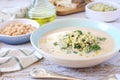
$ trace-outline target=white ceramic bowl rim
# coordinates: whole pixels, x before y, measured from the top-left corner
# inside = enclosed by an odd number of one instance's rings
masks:
[[[97,60],[95,59],[100,58],[108,56],[112,54],[116,55],[115,54],[119,51],[119,49],[115,50],[113,50],[113,52],[102,55],[101,55],[94,57],[90,58],[86,58],[82,59],[84,58],[80,59],[82,58],[76,59],[72,59],[59,57],[54,55],[52,55],[43,51],[42,49],[38,48],[38,44],[36,47],[34,44],[32,40],[32,37],[35,35],[32,35],[36,32],[32,32],[34,33],[30,36],[31,43],[35,49],[36,49],[42,53],[42,54],[53,57],[59,59],[72,61],[75,60],[73,61],[78,61],[83,60],[81,61],[85,60],[84,61],[88,60],[86,61],[91,60]],[[38,30],[44,28],[42,27],[48,26],[57,22],[59,22],[63,21],[64,23],[64,20],[66,21],[67,20],[79,20],[77,21],[82,20],[90,20],[91,21],[90,19],[86,19],[72,18],[67,18],[67,19],[60,19],[50,23],[46,24],[45,25],[41,27],[37,30],[35,31],[39,31]],[[106,24],[107,23],[97,21],[93,21],[94,22],[102,24]]]
[[[120,11],[120,5],[117,3],[110,1],[94,1],[96,2],[91,2],[86,5],[87,6],[85,7],[91,11],[95,12],[104,13],[115,12]],[[98,11],[97,11],[90,9],[91,6],[95,4],[97,4],[98,3],[102,3],[107,5],[107,4],[112,6],[116,8],[117,8],[117,10],[104,12]]]

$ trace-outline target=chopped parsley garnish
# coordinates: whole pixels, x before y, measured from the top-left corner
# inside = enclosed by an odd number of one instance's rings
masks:
[[[81,30],[75,30],[74,33],[77,33],[81,35],[83,34]]]
[[[78,49],[81,48],[80,44],[78,43],[76,44],[74,44],[74,48]]]
[[[90,33],[92,32],[84,32],[80,30],[77,30],[73,31],[69,33],[67,33],[60,38],[58,42],[54,42],[54,45],[57,46],[58,45],[61,49],[62,50],[67,50],[67,52],[71,52],[77,54],[81,53],[82,52],[88,53],[97,51],[101,49],[100,44],[102,42],[106,40],[106,38],[102,37],[95,36],[92,34]]]
[[[106,39],[106,38],[96,37],[101,41],[107,40]]]

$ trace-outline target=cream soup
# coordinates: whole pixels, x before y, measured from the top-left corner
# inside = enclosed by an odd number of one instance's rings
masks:
[[[77,59],[78,58],[90,58],[104,54],[106,54],[112,52],[115,44],[114,45],[114,41],[112,37],[108,34],[102,31],[96,29],[84,27],[70,27],[66,28],[63,28],[49,32],[46,34],[41,38],[40,37],[39,48],[48,53],[52,55],[54,55],[60,57],[73,58]],[[94,51],[85,52],[83,48],[82,47],[83,51],[81,52],[76,52],[78,53],[70,52],[69,51],[68,49],[62,50],[64,49],[61,49],[61,39],[60,41],[61,37],[62,37],[67,34],[72,33],[70,32],[77,30],[77,31],[79,30],[86,33],[88,32],[89,35],[89,33],[94,36],[91,37],[97,36],[96,37],[106,38],[104,39],[106,40],[99,42],[98,41],[99,45],[97,48],[98,50],[100,45],[100,50]],[[70,51],[72,51],[73,48],[70,48]],[[78,48],[80,47],[78,46],[77,46]],[[56,44],[54,43],[57,42]],[[59,43],[60,45],[58,45]]]

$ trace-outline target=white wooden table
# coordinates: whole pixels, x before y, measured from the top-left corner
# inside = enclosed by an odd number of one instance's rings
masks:
[[[80,69],[76,69],[66,68],[53,63],[48,61],[44,59],[39,61],[28,67],[20,71],[8,73],[0,73],[0,80],[35,80],[33,79],[29,76],[29,72],[34,68],[39,68],[41,67],[46,69],[51,70],[55,72],[67,75],[78,78],[81,78],[87,80],[104,80],[102,79],[108,75],[116,73],[120,73],[120,53],[118,54],[111,59],[107,61],[106,62],[99,65],[93,67]],[[74,17],[81,18],[86,18],[85,15],[85,14],[83,11],[82,13],[78,13],[65,16],[58,16],[57,19],[64,18],[71,18],[69,17],[76,18]],[[29,43],[21,45],[9,45],[2,43],[0,43],[0,47],[11,47],[15,48],[18,47],[16,48],[23,47],[28,47],[32,48],[32,45]],[[120,19],[119,19],[114,22],[108,23],[106,24],[110,24],[113,25],[119,29],[120,29]]]

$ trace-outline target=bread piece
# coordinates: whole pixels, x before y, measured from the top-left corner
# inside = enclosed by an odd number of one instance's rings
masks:
[[[56,7],[56,9],[57,15],[61,15],[62,16],[74,13],[81,12],[85,10],[85,5],[90,2],[92,1],[90,0],[50,0]],[[58,1],[62,1],[60,4],[55,2],[57,2]],[[63,3],[65,4],[62,4]]]
[[[77,4],[76,3],[72,3],[72,1],[70,0],[56,0],[54,3],[56,7],[60,7],[73,8],[77,8]]]
[[[72,0],[72,3],[82,3],[86,0]]]

